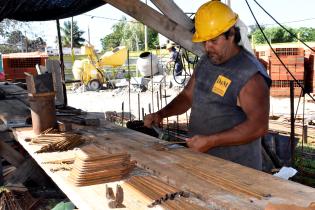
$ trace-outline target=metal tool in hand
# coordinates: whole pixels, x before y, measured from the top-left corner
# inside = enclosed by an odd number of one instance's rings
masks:
[[[152,125],[152,127],[157,134],[158,134],[158,138],[161,139],[165,138],[164,137],[164,133],[161,129],[154,125]]]

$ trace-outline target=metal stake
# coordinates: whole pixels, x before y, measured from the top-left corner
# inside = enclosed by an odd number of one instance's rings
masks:
[[[129,121],[131,121],[131,80],[130,67],[130,63],[128,62],[130,62],[129,58],[130,60],[129,49],[127,52],[127,59],[128,75],[129,80],[128,83],[128,89],[129,105]]]
[[[158,111],[160,109],[159,102],[159,94],[158,90],[156,95],[157,99],[157,105]]]
[[[122,128],[124,125],[124,102],[122,102],[122,111],[121,118]]]
[[[141,115],[140,110],[140,93],[138,93],[138,119],[141,120],[140,117],[140,113]]]
[[[290,83],[290,101],[291,123],[290,141],[291,145],[291,164],[293,163],[294,155],[294,150],[295,144],[294,146],[295,136],[295,126],[294,109],[294,81],[291,80]]]
[[[167,124],[168,136],[169,134],[169,120],[167,116],[166,120],[167,118]],[[167,106],[167,102],[166,93],[166,89],[164,90],[165,98],[165,106]]]
[[[152,102],[151,100],[152,104],[152,109],[154,113],[154,98],[153,94],[154,96],[153,89],[153,73],[152,58],[152,54],[150,51],[150,57],[151,55],[150,59],[151,63],[150,62],[151,66],[150,64],[151,68],[151,89],[152,93],[151,91],[152,95],[151,93],[152,98]]]

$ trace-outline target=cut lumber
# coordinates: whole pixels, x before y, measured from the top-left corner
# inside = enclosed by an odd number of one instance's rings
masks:
[[[134,167],[136,163],[130,161],[130,157],[127,153],[113,154],[107,154],[104,150],[100,149],[94,145],[89,145],[82,148],[78,151],[72,168],[69,176],[69,180],[77,186],[84,186],[97,184],[104,183],[121,180],[125,178]]]

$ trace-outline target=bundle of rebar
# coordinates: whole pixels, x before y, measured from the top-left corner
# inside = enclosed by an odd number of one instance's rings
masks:
[[[149,206],[147,207],[152,207],[157,205],[161,205],[164,209],[204,209],[204,208],[193,203],[189,202],[183,199],[189,196],[189,194],[179,190],[174,187],[163,182],[151,176],[134,176],[127,180],[123,185],[124,188],[131,191],[136,195],[139,195],[136,197]]]
[[[176,165],[186,170],[186,172],[195,176],[205,181],[215,185],[223,189],[231,192],[234,193],[245,196],[254,197],[261,200],[262,199],[268,197],[272,196],[271,195],[267,193],[263,193],[253,189],[249,188],[249,186],[233,180],[222,177],[224,176],[219,176],[216,174],[208,170],[206,172],[205,170],[190,164],[178,164]]]
[[[85,142],[81,135],[73,133],[62,133],[58,134],[42,134],[36,137],[31,139],[30,143],[33,144],[43,144],[42,148],[39,150],[35,152],[37,153],[51,152],[60,151],[65,151],[70,150],[76,147],[77,147]]]
[[[1,189],[0,207],[0,210],[22,210],[22,209],[17,199],[15,198],[14,194],[10,191],[6,189]]]
[[[78,151],[71,171],[70,170],[69,180],[77,186],[85,186],[98,184],[116,181],[124,179],[135,166],[135,162],[130,160],[130,155],[126,153],[112,154],[108,154],[103,150],[93,145],[89,145],[82,148]]]

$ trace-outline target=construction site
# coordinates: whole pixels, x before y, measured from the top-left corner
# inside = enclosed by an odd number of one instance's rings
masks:
[[[193,14],[187,15],[173,0],[150,0],[156,9],[139,0],[93,0],[79,1],[67,0],[62,3],[55,1],[38,1],[38,8],[33,7],[36,1],[3,3],[0,19],[11,19],[21,21],[40,21],[55,20],[58,33],[58,55],[50,55],[46,52],[0,53],[0,185],[0,209],[9,210],[61,210],[146,209],[193,210],[197,209],[280,210],[315,210],[315,42],[305,42],[276,21],[282,27],[298,42],[291,43],[271,44],[263,32],[268,44],[254,46],[249,41],[238,15],[231,10],[230,1],[213,0],[205,3]],[[110,50],[98,54],[93,45],[88,42],[81,47],[81,55],[75,59],[64,55],[61,40],[59,20],[79,15],[99,7],[111,5],[167,38],[167,44],[150,50],[132,52],[125,46],[117,46]],[[220,25],[206,24],[206,19],[212,20],[222,15]],[[218,30],[227,17],[232,24]],[[261,28],[253,13],[257,28]],[[251,7],[245,0],[251,13]]]

